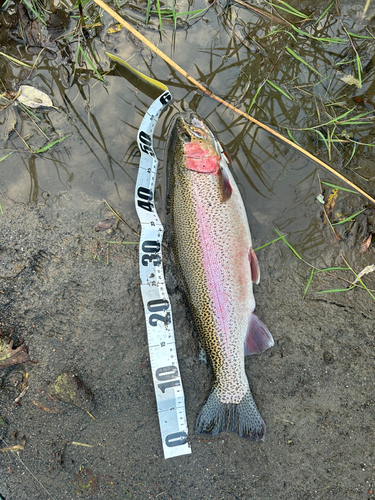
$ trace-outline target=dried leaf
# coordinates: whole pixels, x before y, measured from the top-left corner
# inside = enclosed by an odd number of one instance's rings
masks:
[[[4,124],[2,128],[2,139],[6,141],[9,137],[13,131],[17,123],[17,120],[13,107],[10,106],[5,110],[6,116]]]
[[[0,369],[9,366],[25,362],[29,360],[29,356],[25,345],[22,345],[15,349],[12,348],[14,341],[0,337]]]
[[[348,84],[349,85],[354,85],[358,88],[361,88],[362,86],[360,81],[356,78],[351,75],[346,75],[341,78],[341,81]]]
[[[374,265],[370,265],[365,267],[357,276],[357,277],[354,281],[351,286],[352,286],[362,278],[363,276],[372,272],[375,271],[375,263]]]
[[[116,33],[121,31],[121,30],[125,27],[121,25],[123,24],[117,23],[113,25],[107,30],[108,35],[109,34]]]
[[[116,219],[110,218],[112,219],[105,219],[101,221],[97,224],[96,225],[94,229],[96,232],[103,231],[110,229],[116,222]]]
[[[53,385],[56,397],[61,401],[78,407],[88,412],[93,409],[94,404],[93,401],[93,395],[78,376],[65,371],[57,377]]]
[[[15,451],[19,451],[24,450],[24,446],[20,445],[16,445],[9,447],[5,448],[1,448],[0,451],[1,452]]]
[[[74,479],[73,484],[74,484],[75,494],[84,497],[89,497],[93,496],[97,488],[98,484],[98,477],[94,475],[90,469],[86,468],[80,468]]]
[[[34,401],[31,402],[40,409],[47,412],[56,414],[61,412],[56,408],[52,409],[50,409],[46,407],[41,405]]]
[[[327,201],[325,205],[325,212],[329,220],[331,220],[333,209],[334,211],[335,204],[337,200],[339,190],[337,189],[333,189],[331,194],[329,196]],[[323,225],[325,225],[326,221],[326,219],[323,220]]]
[[[362,253],[365,253],[369,247],[371,243],[373,234],[371,232],[368,237],[365,240],[362,245],[362,250],[361,248]]]
[[[46,107],[54,107],[52,101],[48,95],[41,91],[31,86],[27,85],[20,85],[21,94],[18,96],[17,100],[26,106],[31,108]]]

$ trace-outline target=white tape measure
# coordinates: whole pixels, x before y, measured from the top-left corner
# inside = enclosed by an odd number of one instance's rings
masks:
[[[164,229],[156,210],[154,200],[154,193],[158,163],[153,147],[153,133],[158,119],[162,111],[173,99],[168,89],[149,107],[138,131],[137,141],[141,152],[141,157],[136,186],[135,195],[136,210],[142,226],[139,257],[141,284],[141,290],[144,306],[151,366],[157,405],[164,456],[168,458],[191,453],[191,449],[187,441],[188,430],[187,426],[184,397],[175,344],[171,306],[165,284],[162,262],[162,241]]]

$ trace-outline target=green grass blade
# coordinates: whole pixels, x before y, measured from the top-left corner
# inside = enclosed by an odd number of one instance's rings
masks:
[[[74,6],[69,9],[69,11],[75,10],[75,9],[79,8],[79,4],[78,6],[79,2],[82,6],[83,7],[91,1],[92,0],[78,0],[78,1]]]
[[[177,16],[175,8],[175,0],[172,0],[172,9],[173,13],[174,27],[175,31],[177,28]]]
[[[356,58],[351,60],[346,60],[340,61],[336,63],[335,62],[335,66],[345,65],[348,64],[352,63],[356,61]]]
[[[169,9],[160,9],[160,12],[159,10],[153,11],[155,10],[149,11],[153,14],[159,14],[159,13],[163,15],[163,17],[172,17],[173,15],[173,10]],[[186,13],[182,13],[179,15],[188,14]]]
[[[280,237],[273,240],[261,246],[254,249],[255,252],[272,244],[284,238],[281,235]]]
[[[339,125],[368,125],[369,123],[370,122],[362,121],[355,121],[347,120],[349,121],[340,122]]]
[[[287,246],[288,246],[298,259],[303,260],[302,258],[296,251],[288,242],[284,236],[282,235],[274,228],[275,232],[277,233]]]
[[[331,293],[342,292],[346,292],[351,290],[355,287],[354,286],[343,289],[334,289],[319,291],[315,293],[321,294],[322,293]]]
[[[362,209],[362,210],[352,215],[341,221],[336,223],[332,223],[333,226],[342,224],[349,221],[353,219],[358,215],[365,211],[367,209]]]
[[[311,283],[314,273],[314,270],[312,267],[311,272],[309,278],[304,291],[303,298],[304,299],[307,293],[309,287]]]
[[[268,84],[277,90],[287,98],[290,100],[292,100],[292,98],[284,91],[277,85],[271,81],[267,79],[268,80],[266,80]]]
[[[352,37],[362,39],[372,39],[374,38],[370,36],[360,35],[350,32],[347,33]]]
[[[374,112],[372,111],[358,115],[352,118],[350,118],[346,120],[340,121],[341,120],[354,110],[354,108],[348,110],[341,115],[337,117],[333,118],[327,122],[324,123],[316,126],[303,128],[298,130],[316,130],[321,127],[330,125],[334,124],[341,125],[347,124],[345,125],[356,124],[357,122],[360,124],[367,124],[369,123],[365,121],[358,121],[361,117],[362,118]]]
[[[193,14],[190,18],[189,16],[188,19],[189,21],[196,17],[202,13],[203,13],[207,11],[209,7],[206,7],[208,8],[198,10],[196,11],[192,11],[180,14],[180,15],[184,15]]]
[[[315,270],[316,275],[318,273],[330,271],[337,270],[350,270],[350,268],[348,267],[343,268],[341,267],[329,267],[331,268],[327,268],[319,270]]]
[[[357,143],[355,142],[354,141],[352,152],[350,157],[346,163],[342,168],[344,168],[349,164],[353,157],[356,151],[357,147]]]
[[[26,113],[27,113],[31,116],[37,121],[40,121],[40,119],[26,106],[21,102],[18,102],[18,105],[22,107]]]
[[[334,4],[334,0],[323,12],[319,17],[315,23],[316,24],[318,24],[321,19],[325,16],[332,7]]]
[[[149,17],[150,13],[151,5],[152,0],[148,0],[146,14],[146,27],[148,24]]]
[[[294,15],[303,19],[308,19],[308,16],[304,14],[299,11],[282,0],[278,0],[278,2],[282,4],[283,6],[273,4],[274,7],[278,9],[282,10],[286,12]]]
[[[291,133],[288,128],[286,130],[289,137],[293,142],[299,145],[301,145],[298,142]]]
[[[369,147],[375,147],[375,144],[371,143],[364,143],[357,141],[355,141],[355,142],[357,145],[361,145]],[[354,142],[354,141],[355,140],[349,139],[348,138],[348,142]]]
[[[162,22],[160,8],[160,1],[158,0],[156,0],[157,4],[158,15],[160,28],[160,32],[162,35]]]
[[[73,134],[69,134],[65,136],[54,141],[53,142],[46,145],[38,150],[32,152],[35,153],[35,154],[44,152],[48,150],[56,144],[63,141],[64,140],[68,137],[72,135]]]
[[[321,184],[327,185],[327,186],[344,191],[353,193],[358,194],[357,191],[351,190],[347,188],[345,188],[329,183],[321,181]]]
[[[299,56],[291,49],[287,46],[286,45],[286,49],[288,53],[294,57],[300,62],[310,69],[312,71],[317,74],[323,78],[323,75],[316,70],[316,69],[311,66]]]
[[[27,7],[31,10],[41,23],[42,22],[45,26],[46,24],[46,23],[43,19],[38,11],[31,5],[30,4],[27,0],[23,0],[23,1]]]
[[[18,60],[17,59],[2,52],[0,52],[0,56],[1,55],[14,62],[20,65],[25,67],[32,68],[32,66],[28,65],[28,64]]]
[[[0,157],[0,162],[4,160],[10,156],[13,152],[13,151],[7,154],[1,158]]]
[[[369,116],[370,115],[374,116],[373,115],[373,111],[369,111],[369,112],[362,113],[353,117],[348,119],[347,122],[349,122],[353,120],[357,121],[361,118],[364,118]],[[362,122],[360,123],[364,123],[368,124],[368,122]],[[342,123],[344,122],[340,122],[340,124]],[[340,119],[342,117],[339,117],[339,118]],[[342,115],[341,116],[345,116],[343,115]]]
[[[85,53],[80,44],[77,52],[79,51],[87,62],[92,68],[102,82],[107,85],[107,83],[106,81],[100,74],[97,70],[92,62]]]
[[[262,84],[256,91],[256,92],[252,100],[248,109],[247,114],[249,114],[253,106],[258,95],[264,84]]]
[[[362,85],[362,65],[358,52],[356,52],[356,58],[358,74],[358,78],[360,86],[361,89]]]
[[[317,134],[321,139],[324,143],[328,151],[330,151],[330,149],[327,139],[325,137],[319,130],[315,129],[315,131]]]
[[[299,35],[307,37],[315,40],[321,42],[342,44],[347,43],[347,41],[339,38],[316,37],[307,32],[296,27],[292,25],[291,24],[292,29],[296,31]]]

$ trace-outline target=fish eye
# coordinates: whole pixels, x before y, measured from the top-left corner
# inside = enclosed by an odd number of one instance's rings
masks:
[[[191,142],[191,138],[189,134],[186,132],[184,132],[180,134],[180,138],[183,143],[185,144]]]

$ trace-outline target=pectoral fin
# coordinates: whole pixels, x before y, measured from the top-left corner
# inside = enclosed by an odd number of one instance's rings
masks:
[[[254,251],[252,247],[251,246],[248,256],[249,261],[251,270],[251,274],[252,282],[259,284],[260,278],[260,270],[258,260]]]
[[[262,322],[255,314],[251,313],[249,320],[247,333],[245,341],[245,356],[247,355],[260,353],[266,350],[274,345],[274,341],[272,336],[268,329]]]
[[[220,180],[221,198],[221,202],[224,203],[230,199],[232,192],[232,186],[231,186],[229,178],[226,172],[223,168],[220,168],[219,173]]]

